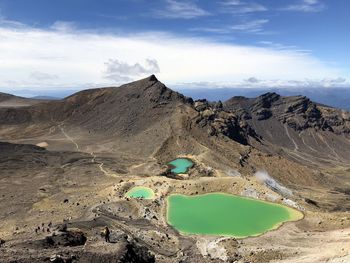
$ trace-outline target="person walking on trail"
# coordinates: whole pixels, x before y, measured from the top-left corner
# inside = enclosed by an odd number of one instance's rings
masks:
[[[105,241],[108,243],[110,243],[110,231],[108,227],[106,226],[104,230]]]

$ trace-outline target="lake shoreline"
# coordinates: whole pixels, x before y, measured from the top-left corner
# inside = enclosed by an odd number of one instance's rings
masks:
[[[277,203],[270,202],[265,200],[261,200],[248,197],[231,194],[227,193],[217,192],[211,192],[213,193],[208,193],[197,195],[188,195],[173,193],[167,196],[166,201],[167,205],[166,214],[166,220],[168,224],[181,234],[185,235],[206,236],[228,237],[240,239],[252,237],[257,237],[262,235],[268,232],[277,230],[282,226],[287,223],[295,222],[304,219],[304,214],[300,211],[294,208]],[[179,196],[184,197],[188,199],[198,198],[199,197],[207,196],[209,195],[217,195],[224,196],[233,197],[245,200],[253,201],[258,202],[285,209],[288,214],[289,218],[281,222],[276,223],[270,227],[265,231],[254,234],[244,235],[224,234],[192,233],[194,232],[185,231],[177,229],[171,222],[169,217],[171,206],[169,199],[172,196]]]

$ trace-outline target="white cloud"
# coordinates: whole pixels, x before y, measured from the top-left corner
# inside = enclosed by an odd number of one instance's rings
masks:
[[[62,21],[56,21],[51,27],[53,30],[62,31],[66,32],[75,30],[76,28],[76,24],[74,22]]]
[[[157,60],[153,59],[146,59],[144,66],[139,63],[131,64],[126,63],[128,62],[120,61],[117,59],[109,59],[105,64],[106,68],[105,73],[107,79],[111,79],[117,81],[129,81],[136,77],[142,76],[146,74],[155,74],[160,72],[159,66]]]
[[[229,26],[226,26],[222,27],[196,27],[190,28],[187,30],[192,31],[204,32],[220,34],[225,34],[232,33],[232,31]]]
[[[242,4],[242,1],[240,0],[227,0],[222,2],[223,5],[232,6],[237,6]]]
[[[259,83],[260,81],[260,80],[254,77],[251,77],[246,80],[245,81],[249,83]]]
[[[218,88],[350,88],[350,82],[346,79],[341,77],[335,78],[313,79],[306,79],[308,78],[298,80],[284,79],[259,79],[255,77],[250,77],[240,81],[228,81],[224,82],[220,81],[216,82],[195,82],[179,83],[171,87],[176,88],[200,89],[211,88],[209,89]]]
[[[36,80],[40,81],[53,80],[58,79],[58,76],[57,75],[49,74],[42,72],[35,71],[30,74],[30,78]]]
[[[266,19],[261,19],[259,20],[254,20],[242,22],[242,23],[229,26],[217,27],[218,28],[212,27],[200,27],[188,29],[191,31],[197,31],[213,33],[224,34],[228,34],[237,32],[244,33],[262,33],[263,31],[263,26],[270,21]]]
[[[263,26],[269,22],[269,20],[265,19],[259,19],[261,20],[256,20],[246,21],[242,23],[234,25],[229,26],[217,27],[199,27],[191,28],[188,30],[193,31],[198,31],[205,32],[222,34],[226,34],[238,32],[243,33],[262,33],[263,31]]]
[[[2,15],[2,11],[0,8],[0,26],[3,27],[10,27],[14,28],[17,27],[24,27],[24,24],[17,21],[12,20],[8,19],[4,16]]]
[[[203,82],[212,83],[239,83],[253,76],[259,80],[276,80],[276,85],[280,85],[288,81],[321,80],[327,85],[334,85],[332,81],[340,76],[349,79],[349,72],[323,62],[309,54],[287,49],[279,50],[272,47],[260,47],[221,43],[206,39],[185,38],[163,33],[151,32],[135,35],[124,35],[104,34],[75,30],[71,31],[43,30],[27,27],[13,29],[0,26],[0,85],[1,89],[10,88],[53,88],[63,87],[76,88],[84,88],[108,85],[118,85],[127,80],[115,78],[105,79],[109,72],[111,77],[120,70],[119,78],[136,79],[148,76],[158,70],[160,64],[161,72],[156,76],[162,81],[168,84]],[[59,78],[34,78],[30,76],[34,72],[43,72],[49,76],[59,76]],[[118,63],[111,63],[110,58],[118,59]]]
[[[231,26],[231,29],[234,30],[246,32],[252,33],[261,32],[263,29],[263,25],[264,25],[270,21],[266,19],[259,19],[261,20],[256,20],[248,21],[244,23]]]
[[[344,78],[340,77],[334,78],[314,79],[292,80],[283,80],[279,79],[267,80],[258,79],[254,77],[249,78],[240,84],[244,85],[248,85],[247,84],[251,87],[263,87],[290,88],[307,87],[311,88],[330,87],[349,87],[350,85],[348,81]]]
[[[307,54],[311,55],[312,53],[312,51],[307,49],[303,49],[297,46],[293,45],[286,45],[279,43],[268,41],[260,41],[256,44],[262,45],[264,47],[269,48],[273,50],[288,51],[293,51],[300,54]]]
[[[309,12],[319,12],[323,11],[326,7],[325,4],[324,4],[318,0],[299,0],[299,3],[292,5],[290,5],[284,8],[282,8],[282,10],[289,11]]]
[[[164,10],[156,10],[154,15],[158,15],[162,18],[179,19],[191,19],[204,16],[210,15],[210,13],[196,5],[194,2],[187,0],[181,0],[183,1],[175,0],[166,0],[167,5]]]
[[[221,10],[222,12],[238,14],[245,14],[250,13],[267,11],[268,9],[264,6],[260,4],[253,2],[248,2],[237,0],[228,0],[221,2],[221,3],[223,7]]]

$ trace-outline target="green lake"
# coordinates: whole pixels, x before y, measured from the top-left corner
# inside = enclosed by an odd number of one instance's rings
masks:
[[[189,168],[190,168],[193,166],[193,162],[190,160],[186,158],[179,158],[167,163],[172,167],[171,172],[178,174],[182,174],[187,172]]]
[[[152,199],[153,199],[155,195],[153,190],[150,188],[141,186],[137,186],[135,187],[134,187],[126,193],[125,197],[135,198]]]
[[[188,196],[177,194],[173,194],[168,197],[167,219],[169,224],[182,233],[187,234],[200,234],[209,235],[230,236],[240,238],[251,236],[256,236],[277,228],[284,222],[291,221],[295,221],[303,218],[303,214],[296,210],[282,205],[221,193],[211,193],[202,195],[192,196]]]

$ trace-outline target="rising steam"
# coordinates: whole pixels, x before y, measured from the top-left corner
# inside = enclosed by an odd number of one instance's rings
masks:
[[[281,194],[282,195],[290,196],[293,195],[292,191],[285,187],[280,184],[269,175],[266,171],[262,170],[260,171],[258,171],[254,174],[258,180],[259,181],[264,184],[268,187],[272,189],[272,190]]]

